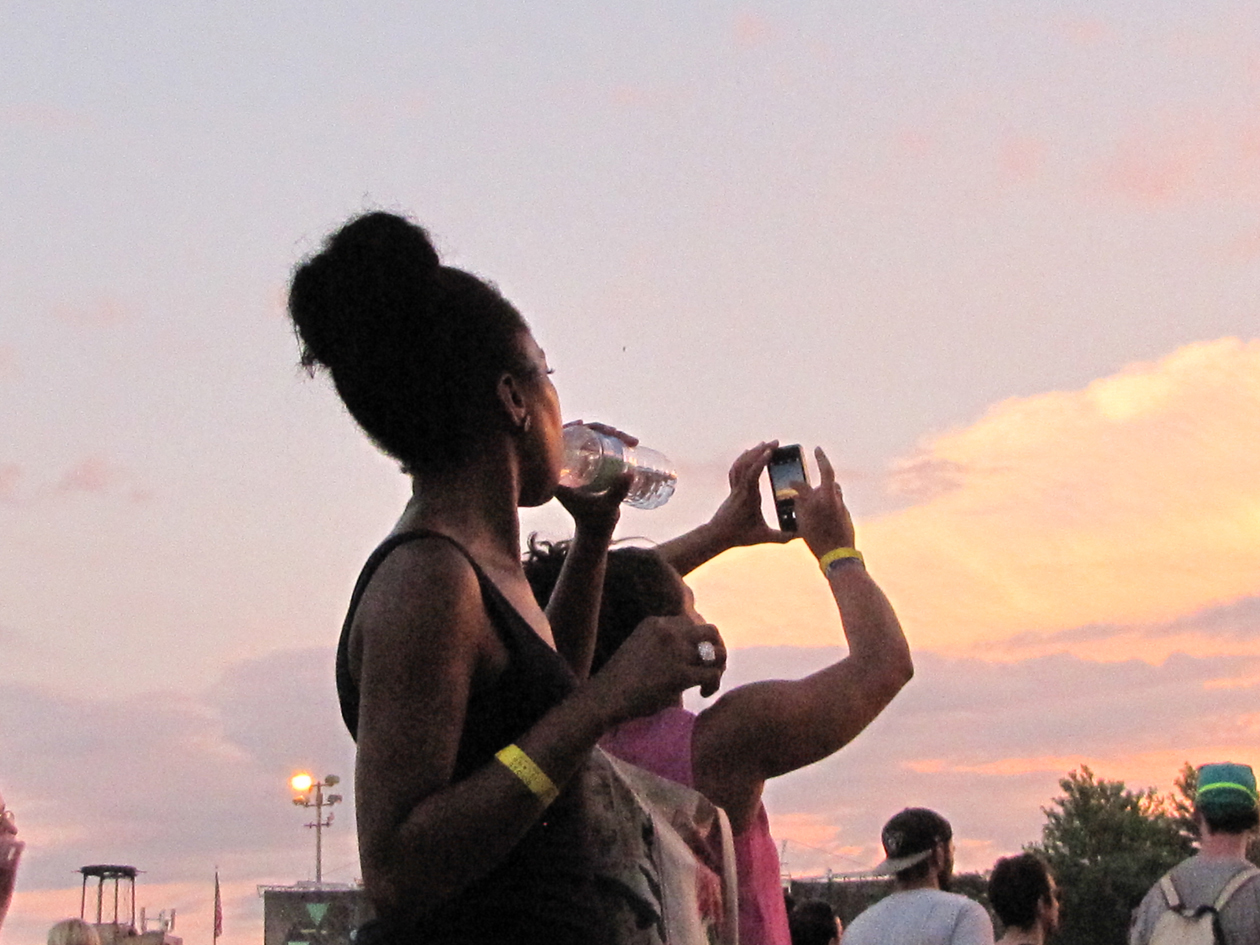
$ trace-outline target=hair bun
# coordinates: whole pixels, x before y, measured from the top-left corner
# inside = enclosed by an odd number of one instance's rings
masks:
[[[327,240],[322,251],[299,267],[294,276],[289,299],[290,313],[302,345],[302,363],[310,368],[319,363],[331,369],[346,356],[355,357],[372,345],[366,340],[396,337],[413,320],[424,315],[441,271],[440,259],[425,229],[396,214],[376,211],[353,220]]]

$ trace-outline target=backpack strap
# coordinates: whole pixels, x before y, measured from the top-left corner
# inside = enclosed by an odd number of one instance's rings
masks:
[[[1246,869],[1239,871],[1225,886],[1212,907],[1219,914],[1234,893],[1243,885],[1255,876],[1260,875],[1260,869],[1250,864]]]
[[[1173,883],[1170,873],[1164,875],[1159,882],[1160,887],[1169,908],[1175,911],[1180,911],[1182,907],[1182,903]]]

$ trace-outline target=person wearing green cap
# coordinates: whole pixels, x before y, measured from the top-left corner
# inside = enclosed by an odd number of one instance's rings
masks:
[[[1260,823],[1256,778],[1251,766],[1229,762],[1202,765],[1198,771],[1195,799],[1195,816],[1200,838],[1198,854],[1177,865],[1150,889],[1134,914],[1129,939],[1130,945],[1159,945],[1163,942],[1197,941],[1189,936],[1195,925],[1205,925],[1208,939],[1231,945],[1255,945],[1260,942],[1260,871],[1245,858],[1246,847]],[[1216,922],[1219,936],[1212,939],[1210,928]]]

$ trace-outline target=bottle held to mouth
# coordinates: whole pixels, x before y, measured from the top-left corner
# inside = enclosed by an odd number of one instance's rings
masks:
[[[675,490],[677,475],[668,459],[657,451],[640,446],[631,447],[616,438],[579,424],[565,428],[563,432],[565,458],[559,482],[563,486],[593,493],[604,492],[626,470],[632,471],[634,479],[624,503],[641,510],[657,508],[669,500]]]

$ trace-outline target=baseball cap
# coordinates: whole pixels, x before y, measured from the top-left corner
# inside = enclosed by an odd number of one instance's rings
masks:
[[[1203,764],[1198,770],[1198,775],[1195,802],[1197,810],[1206,816],[1217,817],[1239,813],[1243,814],[1257,810],[1257,785],[1255,775],[1250,766],[1231,762]]]
[[[881,837],[886,857],[872,872],[877,875],[889,875],[898,873],[927,859],[938,843],[947,842],[952,838],[952,829],[947,820],[935,812],[924,808],[907,808],[892,817],[883,828]]]

